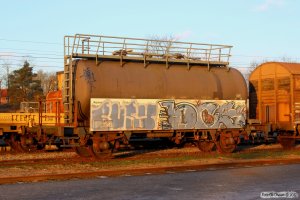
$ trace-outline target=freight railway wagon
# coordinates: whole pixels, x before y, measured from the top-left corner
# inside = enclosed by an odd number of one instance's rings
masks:
[[[20,113],[0,113],[0,151],[6,149],[7,145],[11,147],[15,150],[21,152],[26,152],[35,150],[39,146],[44,149],[50,141],[50,140],[46,138],[42,138],[41,131],[38,135],[37,131],[33,134],[29,132],[26,132],[27,128],[32,127],[37,130],[37,127],[43,126],[53,127],[58,124],[60,120],[63,121],[63,116],[58,117],[55,113],[24,112]]]
[[[121,147],[136,144],[140,141],[158,140],[172,142],[179,145],[188,142],[197,143],[201,151],[210,151],[216,148],[224,152],[230,152],[234,151],[246,124],[246,111],[247,87],[244,78],[238,70],[228,67],[230,54],[231,46],[142,39],[78,34],[74,36],[65,36],[64,75],[64,82],[62,92],[62,98],[64,122],[52,127],[41,125],[37,127],[26,127],[25,135],[29,134],[35,136],[35,140],[41,142],[40,138],[55,138],[56,141],[69,139],[69,143],[64,145],[75,148],[78,154],[88,157],[93,156],[100,157]],[[35,143],[28,143],[29,147]]]
[[[285,147],[291,147],[295,145],[295,141],[300,139],[299,132],[300,127],[298,125],[300,121],[300,63],[295,63],[268,62],[259,66],[250,74],[249,81],[249,112],[250,118],[258,120],[262,122],[262,125],[269,126],[269,133],[279,135],[278,138],[279,142]]]

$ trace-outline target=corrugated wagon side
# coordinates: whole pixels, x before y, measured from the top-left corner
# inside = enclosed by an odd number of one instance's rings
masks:
[[[269,132],[279,134],[279,142],[285,147],[290,147],[294,145],[297,138],[299,139],[298,123],[300,122],[300,63],[294,63],[272,62],[267,62],[257,67],[251,74],[249,78],[250,89],[249,93],[250,103],[250,118],[259,119],[262,123],[262,124],[270,127]]]

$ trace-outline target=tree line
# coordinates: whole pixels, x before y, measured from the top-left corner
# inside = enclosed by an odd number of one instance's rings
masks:
[[[8,74],[6,82],[8,92],[7,96],[9,105],[15,108],[18,108],[21,102],[36,102],[41,100],[45,100],[47,93],[51,91],[55,91],[57,88],[57,81],[55,72],[44,72],[42,69],[34,73],[33,68],[29,62],[26,59],[20,69],[15,70]]]

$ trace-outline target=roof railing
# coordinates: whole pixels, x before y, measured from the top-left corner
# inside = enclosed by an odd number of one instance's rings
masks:
[[[197,64],[211,66],[209,65],[223,67],[229,65],[230,54],[232,46],[226,45],[213,44],[195,43],[181,42],[173,40],[160,40],[136,38],[118,37],[98,35],[76,34],[73,36],[65,36],[64,50],[65,56],[75,58],[86,58],[105,59],[138,60],[144,61],[144,63],[154,61],[170,63],[173,62],[178,63]]]

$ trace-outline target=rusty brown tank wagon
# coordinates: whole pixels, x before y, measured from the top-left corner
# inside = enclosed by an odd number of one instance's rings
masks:
[[[65,124],[77,124],[74,132],[80,136],[80,146],[76,147],[78,154],[89,156],[91,151],[96,157],[117,148],[123,144],[129,144],[135,139],[167,139],[178,144],[188,141],[197,142],[202,151],[212,151],[217,144],[219,149],[225,152],[231,152],[235,149],[240,133],[246,122],[246,108],[247,90],[245,80],[239,71],[228,67],[231,46],[154,40],[77,34],[76,36],[65,36],[65,85],[64,92]]]
[[[249,90],[250,110],[249,108],[250,117],[261,121],[263,125],[268,125],[270,133],[275,133],[279,135],[278,140],[285,147],[290,147],[295,144],[295,140],[300,139],[299,134],[298,125],[300,121],[300,63],[267,62],[257,67],[251,74],[249,78]]]
[[[246,114],[247,88],[244,78],[238,70],[229,67],[230,52],[232,47],[227,45],[207,44],[118,37],[77,34],[73,36],[65,36],[64,51],[64,72],[59,74],[59,79],[63,80],[62,93],[58,92],[49,95],[46,110],[55,110],[55,123],[51,126],[41,123],[35,126],[21,126],[21,136],[14,137],[14,144],[22,143],[22,146],[29,150],[48,145],[57,144],[61,147],[73,147],[80,156],[88,157],[92,156],[101,157],[120,148],[129,146],[140,145],[139,141],[166,141],[165,145],[170,142],[174,144],[181,145],[187,142],[197,143],[201,151],[211,151],[215,149],[225,152],[231,152],[235,150],[240,135],[246,125]]]

